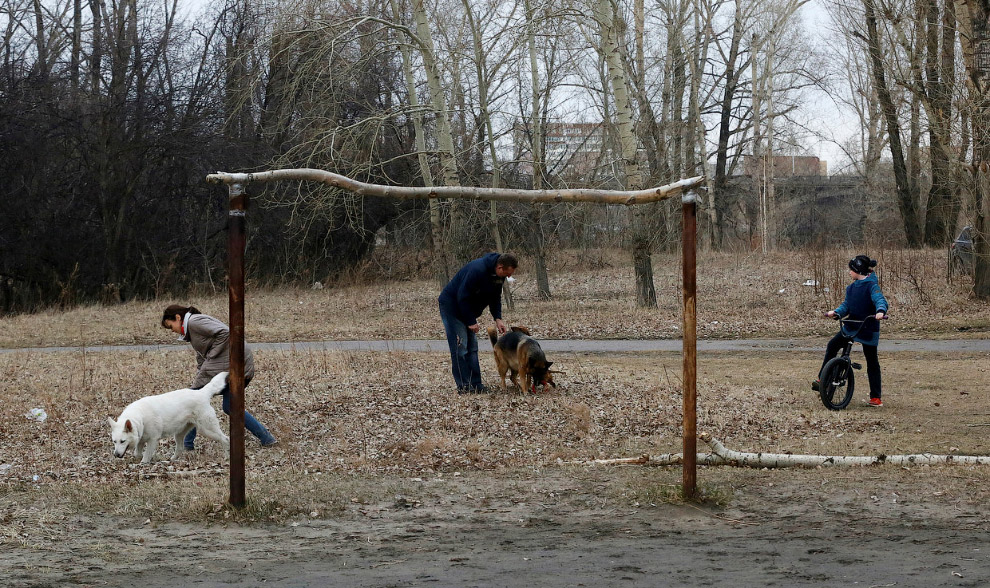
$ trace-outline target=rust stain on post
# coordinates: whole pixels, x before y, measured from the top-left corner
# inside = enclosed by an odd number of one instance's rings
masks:
[[[245,364],[244,257],[246,238],[246,213],[248,197],[243,184],[231,184],[229,188],[228,248],[229,334],[229,384],[231,397],[230,416],[230,505],[242,508],[245,504],[245,461],[244,446],[245,438],[244,415]]]
[[[696,325],[696,196],[692,190],[682,197],[682,228],[683,320],[683,467],[682,491],[684,499],[693,499],[696,493],[696,462],[697,458],[696,417],[697,342]]]

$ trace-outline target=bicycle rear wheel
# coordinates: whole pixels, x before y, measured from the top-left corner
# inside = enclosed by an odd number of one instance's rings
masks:
[[[848,359],[838,357],[830,360],[823,368],[820,379],[820,396],[825,407],[831,410],[840,410],[845,408],[851,401],[854,391],[854,378],[853,369]]]

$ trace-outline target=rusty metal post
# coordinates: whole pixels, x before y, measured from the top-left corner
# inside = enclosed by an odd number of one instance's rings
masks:
[[[231,397],[230,416],[230,490],[229,503],[233,506],[242,508],[245,504],[245,454],[244,450],[245,436],[244,413],[245,366],[244,257],[246,241],[246,211],[248,203],[248,196],[244,184],[231,184],[229,188],[228,255],[229,329],[229,384]]]
[[[692,190],[682,195],[682,255],[683,299],[683,372],[682,376],[683,390],[683,459],[682,490],[684,499],[693,499],[696,493],[697,424],[696,405],[697,353],[696,311],[696,247],[697,225],[696,219],[697,201],[696,193]]]

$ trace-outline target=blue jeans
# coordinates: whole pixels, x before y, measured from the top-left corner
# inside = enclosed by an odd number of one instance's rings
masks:
[[[244,415],[245,429],[258,438],[262,445],[268,445],[276,441],[274,436],[258,421],[245,409]],[[222,411],[229,416],[230,412],[231,395],[229,385],[226,385],[222,392]],[[190,450],[194,449],[194,442],[197,432],[195,427],[189,431],[184,439],[184,445],[185,449]]]
[[[458,390],[472,389],[481,390],[483,386],[478,355],[478,342],[476,334],[468,329],[468,325],[455,316],[453,309],[439,303],[441,319],[444,327],[451,356],[451,371]]]

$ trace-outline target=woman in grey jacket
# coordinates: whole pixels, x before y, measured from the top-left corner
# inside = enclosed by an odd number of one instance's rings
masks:
[[[170,305],[164,310],[161,326],[178,334],[182,340],[190,343],[196,353],[198,372],[190,388],[198,389],[205,385],[218,373],[229,370],[229,328],[223,323],[191,306]],[[257,438],[263,447],[275,445],[277,441],[268,430],[249,413],[246,409],[244,414],[245,428]],[[245,344],[245,388],[254,376],[253,356],[249,347]],[[230,414],[230,390],[229,385],[222,390],[222,408],[225,414]],[[184,439],[185,450],[193,450],[196,431],[194,427]]]

